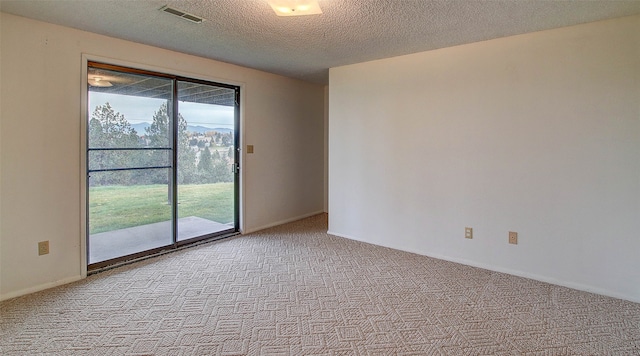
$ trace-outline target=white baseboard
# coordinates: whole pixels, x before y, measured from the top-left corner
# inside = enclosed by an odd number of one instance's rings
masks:
[[[244,234],[247,234],[262,230],[276,226],[295,221],[299,220],[316,215],[324,213],[323,209],[318,211],[310,213],[305,214],[298,216],[286,219],[271,223],[261,226],[249,229],[244,230],[240,233]]]
[[[81,275],[79,275],[52,282],[46,283],[32,287],[0,295],[0,301],[2,301],[33,293],[48,289],[70,283],[78,281],[85,278]]]
[[[640,296],[628,295],[592,286],[530,273],[523,271],[506,268],[454,257],[442,255],[426,253],[422,251],[417,251],[409,249],[404,249],[393,246],[382,244],[377,244],[355,237],[330,231],[327,231],[328,234],[348,239],[380,246],[412,253],[438,259],[493,271],[530,279],[551,284],[610,297],[640,303]]]

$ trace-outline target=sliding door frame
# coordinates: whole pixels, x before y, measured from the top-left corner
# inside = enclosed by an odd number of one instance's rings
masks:
[[[242,121],[241,100],[243,83],[231,83],[227,80],[223,80],[198,76],[189,73],[183,74],[163,68],[159,68],[83,54],[82,58],[81,113],[81,157],[80,170],[81,178],[81,239],[80,243],[81,261],[81,274],[83,278],[87,276],[88,272],[98,270],[113,265],[117,265],[130,262],[169,250],[174,250],[185,245],[196,243],[203,240],[222,238],[241,233],[243,224],[241,220],[243,215],[242,192],[243,173],[241,169],[243,158],[241,147],[243,130],[241,125]],[[88,120],[90,116],[88,104],[89,88],[87,80],[89,67],[167,78],[173,80],[173,96],[174,102],[172,106],[173,123],[172,146],[172,180],[171,184],[172,194],[172,244],[166,246],[128,255],[114,259],[89,265],[89,185],[88,162]],[[177,201],[178,193],[177,189],[178,139],[177,131],[179,123],[178,85],[179,81],[220,87],[234,90],[234,126],[235,130],[233,139],[234,147],[234,223],[232,228],[221,234],[209,234],[183,241],[178,241],[177,220],[178,216]]]

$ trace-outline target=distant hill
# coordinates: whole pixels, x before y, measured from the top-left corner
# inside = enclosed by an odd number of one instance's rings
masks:
[[[144,122],[142,123],[132,124],[131,126],[134,128],[139,136],[146,134],[145,128],[149,127],[150,125],[150,123]]]
[[[215,129],[210,129],[210,131],[216,131],[220,133],[227,133],[235,131],[233,129],[225,128],[213,128]]]
[[[213,128],[197,125],[193,126],[188,124],[187,131],[198,133],[205,133],[211,131],[216,131],[222,133],[226,133],[233,132],[233,130],[228,128]],[[136,130],[137,134],[141,136],[147,134],[145,129],[149,127],[151,123],[143,122],[141,123],[132,124],[131,126]]]
[[[213,128],[201,126],[194,126],[188,125],[187,127],[187,131],[198,133],[205,133],[211,131],[217,131],[221,133],[226,133],[233,130],[222,128]]]

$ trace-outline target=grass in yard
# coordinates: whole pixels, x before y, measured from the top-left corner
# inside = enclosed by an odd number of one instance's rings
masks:
[[[90,234],[109,231],[170,220],[171,216],[171,207],[168,203],[168,185],[139,185],[137,186],[113,186],[91,187],[89,191],[89,210]],[[182,185],[178,186],[178,217],[196,216],[221,223],[233,222],[234,216],[234,183],[215,183],[213,184],[204,184]]]

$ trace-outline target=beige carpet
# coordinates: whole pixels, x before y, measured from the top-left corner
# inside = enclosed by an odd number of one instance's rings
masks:
[[[348,240],[326,234],[326,214],[225,241],[203,245],[94,275],[80,282],[3,302],[0,306],[0,354],[5,355],[150,355],[494,355],[640,355],[640,304],[633,303]]]

